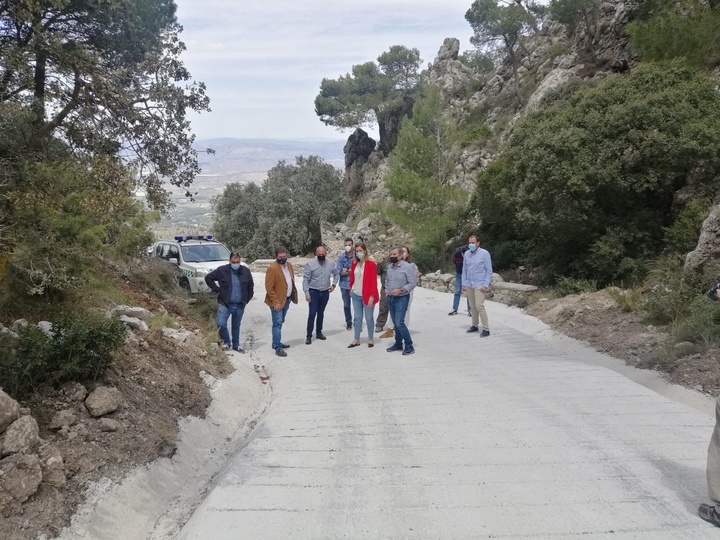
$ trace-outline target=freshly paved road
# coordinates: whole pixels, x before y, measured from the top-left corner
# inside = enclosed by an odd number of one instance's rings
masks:
[[[339,293],[333,294],[326,313],[325,340],[305,345],[306,302],[291,306],[282,336],[291,346],[288,358],[276,358],[270,349],[269,310],[263,303],[262,275],[255,276],[259,300],[249,305],[242,331],[254,333],[253,349],[265,364],[273,388],[274,400],[243,450],[237,454],[176,538],[184,539],[297,538],[528,538],[699,539],[720,538],[720,531],[696,517],[696,506],[706,499],[705,456],[714,421],[708,414],[671,400],[610,369],[560,351],[531,336],[545,326],[515,310],[489,302],[492,337],[484,339],[464,333],[470,322],[466,315],[447,317],[451,296],[418,288],[412,308],[411,328],[418,353],[407,357],[385,351],[391,340],[378,340],[371,350],[366,345],[348,350],[352,335],[345,330]]]

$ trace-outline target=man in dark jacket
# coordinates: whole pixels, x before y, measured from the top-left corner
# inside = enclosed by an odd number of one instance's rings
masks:
[[[230,263],[216,268],[205,277],[205,282],[212,291],[218,294],[218,309],[216,319],[220,337],[223,342],[223,350],[229,350],[232,346],[233,350],[244,353],[244,349],[240,345],[239,339],[241,322],[244,312],[245,305],[250,301],[254,293],[254,283],[250,270],[246,267],[241,265],[241,259],[239,254],[232,252],[230,256]],[[232,342],[228,333],[227,322],[231,316],[231,326]]]
[[[462,276],[463,270],[464,254],[468,249],[468,245],[463,245],[456,249],[452,256],[452,261],[455,267],[455,288],[453,300],[453,310],[447,314],[451,316],[458,313],[462,291]],[[467,302],[467,308],[468,316],[471,316],[469,300]]]

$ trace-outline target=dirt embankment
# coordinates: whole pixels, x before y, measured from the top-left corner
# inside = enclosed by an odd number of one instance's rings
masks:
[[[546,298],[531,304],[526,309],[527,313],[538,318],[559,332],[590,344],[599,351],[624,360],[631,366],[660,371],[671,382],[715,396],[720,392],[720,349],[699,347],[688,344],[673,344],[669,328],[647,324],[641,312],[623,312],[606,290],[595,292],[572,295],[557,299]]]

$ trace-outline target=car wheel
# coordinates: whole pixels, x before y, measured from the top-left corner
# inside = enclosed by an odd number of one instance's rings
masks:
[[[185,290],[191,293],[191,289],[190,284],[187,278],[181,278],[179,282],[180,287]]]

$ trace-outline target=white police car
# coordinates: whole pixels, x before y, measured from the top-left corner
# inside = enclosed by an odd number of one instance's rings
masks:
[[[195,235],[191,236],[177,236],[172,240],[160,240],[153,247],[152,256],[157,257],[178,265],[182,273],[179,281],[179,285],[193,293],[204,292],[211,292],[204,280],[205,276],[221,265],[229,263],[230,250],[220,242],[213,240],[212,235]]]

